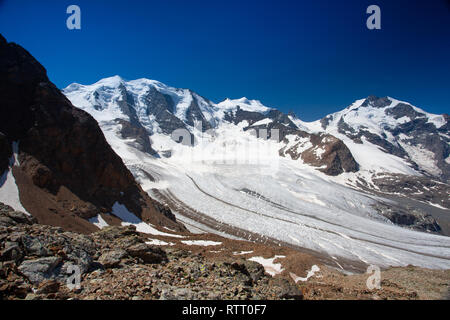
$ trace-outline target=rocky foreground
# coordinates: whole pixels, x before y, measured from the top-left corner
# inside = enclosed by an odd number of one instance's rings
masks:
[[[362,274],[347,276],[331,268],[320,266],[320,272],[305,282],[295,283],[288,275],[288,263],[285,271],[275,277],[269,276],[261,265],[241,257],[224,254],[214,256],[174,246],[163,248],[147,244],[145,235],[138,233],[133,226],[111,226],[87,235],[65,231],[61,228],[38,224],[33,217],[17,211],[0,203],[0,299],[134,299],[278,299],[437,299],[448,298],[450,279],[450,270],[429,270],[415,267],[393,268],[382,272],[381,289],[372,291],[365,286],[367,275]],[[73,265],[78,266],[81,273],[80,286],[70,288],[68,284],[75,284],[70,272]]]

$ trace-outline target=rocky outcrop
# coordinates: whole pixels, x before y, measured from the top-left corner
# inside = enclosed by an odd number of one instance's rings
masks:
[[[294,138],[294,145],[287,148],[285,147],[280,150],[280,154],[285,156],[289,155],[292,159],[296,160],[300,158],[304,162],[315,167],[319,167],[319,170],[328,175],[338,175],[344,172],[356,172],[359,168],[358,163],[356,162],[347,146],[339,139],[333,136],[326,134],[310,134],[303,131],[296,131]],[[287,138],[284,143],[289,143]]]
[[[450,200],[448,196],[450,193],[450,187],[448,184],[436,181],[427,177],[421,176],[412,176],[400,174],[385,174],[387,173],[374,176],[371,180],[372,182],[381,192],[394,194],[399,193],[409,198],[428,203],[437,204],[445,208],[450,209]]]
[[[179,119],[173,114],[174,108],[174,104],[171,97],[163,94],[154,88],[155,87],[150,86],[148,92],[145,97],[144,102],[147,108],[146,111],[146,115],[150,116],[154,116],[157,123],[162,132],[169,135],[176,129],[186,129],[186,125]]]
[[[11,145],[5,135],[0,132],[0,176],[4,173],[6,169],[8,169],[10,161],[10,158],[12,154],[12,150]]]
[[[190,126],[194,127],[198,127],[199,125],[197,124],[201,124],[201,129],[203,132],[208,130],[212,128],[211,123],[206,119],[199,106],[199,102],[197,97],[196,96],[193,92],[189,90],[192,98],[192,100],[187,110],[186,111],[186,123]]]
[[[36,224],[34,219],[7,206],[0,204],[0,299],[26,299],[30,300],[45,299],[153,299],[171,300],[180,299],[299,299],[303,297],[301,290],[289,281],[274,279],[264,273],[264,268],[258,263],[241,259],[213,259],[181,249],[172,247],[164,249],[146,244],[146,239],[131,226],[111,226],[89,235],[85,235],[64,231],[60,228]],[[72,288],[67,285],[72,281],[69,266],[78,266],[80,271],[80,288]]]
[[[230,111],[225,113],[224,120],[235,124],[238,124],[243,121],[247,121],[249,125],[251,125],[256,122],[265,118],[266,117],[262,114],[258,112],[254,112],[250,111],[242,110],[239,105],[238,105],[235,111]]]
[[[245,120],[249,125],[244,128],[244,131],[248,131],[254,133],[256,137],[264,139],[270,139],[281,142],[286,145],[279,150],[279,156],[285,156],[289,155],[294,160],[301,158],[303,162],[315,167],[319,167],[319,170],[328,175],[338,175],[344,172],[355,172],[359,170],[359,166],[348,148],[340,139],[328,134],[312,134],[298,129],[296,125],[292,122],[288,115],[274,109],[270,110],[266,116],[260,113],[254,112],[243,111],[238,107],[235,113],[228,113],[229,120],[236,124]],[[266,118],[272,121],[258,124],[257,122]],[[290,139],[293,139],[298,142],[290,143]],[[289,134],[290,138],[286,138]]]
[[[36,224],[35,219],[0,203],[0,300],[22,299],[29,300],[54,299],[98,299],[105,300],[118,299],[131,300],[154,299],[166,300],[205,299],[361,299],[442,299],[448,295],[450,270],[431,270],[409,266],[383,269],[382,289],[371,291],[366,288],[368,274],[342,274],[337,269],[321,265],[319,273],[304,282],[300,281],[296,284],[289,278],[267,276],[261,264],[243,259],[236,255],[223,257],[207,255],[208,250],[194,252],[173,246],[163,248],[147,245],[145,237],[130,226],[108,227],[87,236],[65,231],[60,228]],[[68,277],[72,274],[63,266],[79,266],[81,273],[79,287],[69,287],[68,284],[76,284]],[[165,257],[160,261],[146,261],[145,256],[149,251]],[[294,269],[306,261],[294,259],[292,263]],[[260,248],[264,252],[269,248]]]
[[[114,203],[119,202],[144,221],[149,221],[157,225],[167,226],[177,230],[185,230],[182,225],[162,214],[156,209],[155,204],[136,182],[132,175],[106,141],[96,121],[87,113],[74,107],[47,77],[45,69],[23,48],[13,43],[8,43],[0,35],[0,98],[2,105],[0,112],[0,130],[5,136],[10,145],[14,140],[19,142],[19,166],[13,168],[13,173],[18,184],[22,205],[41,222],[52,225],[60,225],[67,229],[83,232],[95,231],[96,227],[83,220],[94,216],[101,212],[111,212]]]
[[[134,139],[134,143],[132,143],[132,146],[141,151],[152,155],[156,155],[158,153],[152,148],[148,132],[138,123],[139,124],[134,124],[128,121],[121,119],[116,119],[116,122],[121,125],[120,133],[123,139]]]
[[[393,223],[400,226],[416,230],[437,233],[441,232],[441,228],[437,222],[431,214],[427,214],[411,206],[404,208],[398,205],[381,203],[378,203],[373,206],[377,212],[388,219]]]

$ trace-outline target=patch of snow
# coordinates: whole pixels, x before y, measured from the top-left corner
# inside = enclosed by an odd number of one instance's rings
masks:
[[[290,274],[291,278],[297,283],[299,281],[305,282],[306,281],[311,277],[315,275],[316,272],[320,271],[320,269],[317,265],[313,265],[310,271],[308,271],[307,275],[305,278],[299,277],[293,273],[291,271]]]
[[[247,251],[233,252],[233,255],[244,255],[248,254],[253,253],[253,250],[249,251]]]
[[[420,168],[433,175],[438,175],[442,174],[441,169],[437,166],[437,162],[434,158],[434,153],[431,151],[420,146],[413,146],[406,142],[399,141],[399,143],[402,147],[408,154],[413,161],[418,164]]]
[[[163,246],[168,245],[173,246],[174,244],[174,243],[162,241],[163,240],[154,239],[150,239],[150,241],[146,241],[145,243],[150,245]]]
[[[20,211],[28,215],[30,215],[25,209],[21,203],[20,199],[19,190],[12,172],[12,168],[15,166],[19,166],[20,164],[18,160],[18,143],[14,142],[12,145],[13,155],[10,159],[10,166],[2,173],[0,173],[0,201],[18,211]]]
[[[221,102],[217,104],[217,107],[223,110],[229,111],[234,110],[239,106],[242,110],[246,111],[257,112],[265,113],[271,109],[265,106],[258,100],[250,100],[244,97],[243,98],[237,99],[228,99],[228,98]]]
[[[322,156],[324,152],[325,154],[325,149],[318,147],[317,146],[314,150],[314,154],[315,154],[317,158],[322,159]]]
[[[88,221],[96,226],[101,229],[105,227],[109,226],[107,222],[104,220],[100,214],[98,214],[98,215],[89,219]]]
[[[248,260],[256,262],[260,264],[264,267],[265,271],[272,276],[274,276],[277,274],[279,274],[284,271],[284,267],[283,269],[281,263],[274,263],[274,259],[275,260],[279,258],[285,258],[285,256],[281,255],[276,255],[272,258],[267,259],[260,256],[252,257],[248,259]]]
[[[134,225],[139,233],[140,232],[155,235],[182,238],[182,236],[180,235],[173,234],[162,232],[151,226],[147,223],[144,222],[135,215],[128,210],[125,205],[115,202],[112,208],[112,214],[113,214],[122,220],[122,225],[126,226],[129,225]]]
[[[221,245],[222,243],[223,242],[219,242],[204,240],[182,240],[181,242],[187,245],[205,246],[212,246]]]
[[[252,124],[252,126],[266,125],[272,122],[273,122],[273,120],[269,118],[264,118],[266,119],[263,119]]]

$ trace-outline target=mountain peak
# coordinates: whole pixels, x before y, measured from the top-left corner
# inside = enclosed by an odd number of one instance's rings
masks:
[[[101,84],[110,87],[117,87],[124,83],[125,81],[123,78],[118,75],[115,75],[110,77],[104,78],[95,83],[96,84]]]

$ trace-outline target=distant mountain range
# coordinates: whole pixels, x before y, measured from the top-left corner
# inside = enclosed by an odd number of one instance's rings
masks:
[[[232,124],[242,127],[242,131],[253,129],[268,129],[279,128],[281,156],[288,154],[294,158],[301,156],[304,161],[320,167],[326,162],[327,166],[325,172],[334,175],[344,172],[391,173],[414,175],[422,175],[448,183],[450,176],[449,115],[430,114],[410,104],[388,97],[380,98],[373,96],[356,101],[348,107],[314,122],[304,122],[292,114],[286,114],[274,108],[265,107],[260,101],[243,98],[234,100],[227,99],[217,104],[188,89],[173,88],[154,80],[142,79],[127,81],[118,76],[103,79],[92,85],[71,84],[63,91],[73,104],[93,115],[101,123],[121,123],[121,133],[123,138],[135,137],[137,146],[142,150],[150,153],[157,152],[147,137],[157,136],[162,134],[171,135],[174,130],[182,128],[191,131],[195,136],[196,129],[195,124],[201,125],[202,131],[221,128],[223,124]],[[329,157],[329,151],[319,151],[326,144],[315,135],[324,137],[329,135],[334,137],[334,145],[340,140],[344,143],[332,150],[337,154]]]
[[[266,245],[277,248],[289,248],[317,258],[322,263],[346,270],[364,270],[367,264],[386,266],[409,264],[433,268],[446,268],[450,259],[449,178],[449,115],[435,115],[393,98],[369,97],[356,101],[345,109],[313,122],[304,122],[295,116],[245,98],[215,103],[188,89],[173,88],[154,80],[142,79],[127,81],[118,76],[103,79],[92,85],[71,84],[61,92],[48,79],[44,68],[23,48],[0,37],[0,98],[2,102],[0,130],[0,200],[4,213],[0,220],[3,229],[24,220],[14,209],[34,217],[41,224],[53,225],[81,233],[91,233],[108,227],[133,225],[137,231],[152,237],[150,243],[183,246],[196,242],[208,245],[226,242],[230,249],[242,245],[236,239],[265,252]],[[124,233],[124,247],[136,243]],[[301,272],[309,270],[315,260],[308,258],[308,264]],[[144,253],[150,250],[146,244],[141,244]]]
[[[449,116],[430,114],[408,103],[392,98],[371,96],[356,101],[346,108],[314,122],[304,122],[292,113],[287,114],[248,98],[230,99],[215,103],[189,89],[173,88],[155,80],[143,79],[128,81],[117,75],[89,85],[71,84],[62,91],[73,104],[91,114],[98,122],[111,146],[118,153],[141,185],[151,196],[168,205],[187,226],[194,226],[262,242],[266,237],[297,246],[362,260],[371,261],[372,255],[362,243],[346,249],[349,244],[345,239],[334,239],[329,233],[355,232],[352,239],[374,240],[364,234],[369,230],[385,239],[374,242],[384,247],[377,256],[387,265],[398,263],[390,258],[393,243],[409,238],[402,230],[410,229],[450,235],[450,222],[444,213],[449,206]],[[419,263],[411,255],[403,261]],[[391,225],[400,225],[400,229],[390,230]],[[312,225],[304,224],[310,217]]]

